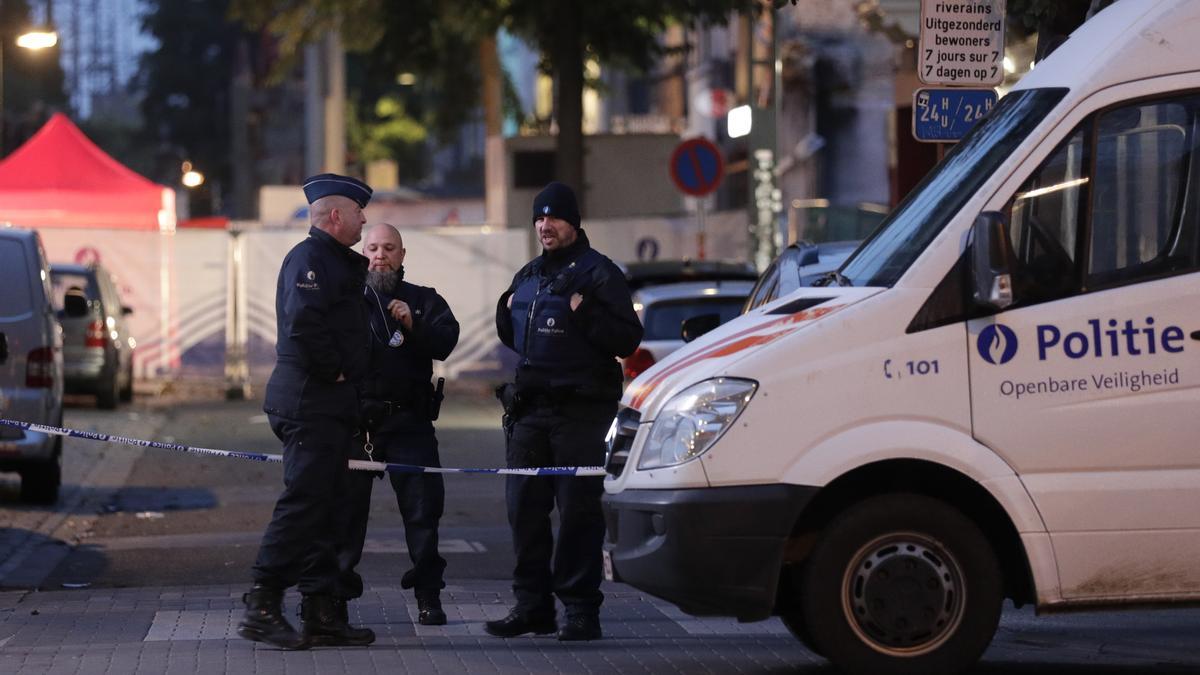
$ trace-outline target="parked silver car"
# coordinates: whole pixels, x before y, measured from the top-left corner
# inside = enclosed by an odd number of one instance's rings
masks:
[[[631,380],[686,343],[683,333],[684,322],[697,319],[705,323],[704,329],[711,329],[739,315],[743,305],[753,285],[753,281],[709,281],[666,284],[643,287],[633,294],[634,307],[644,327],[643,339],[637,350],[623,361],[626,382]]]
[[[100,265],[81,266],[55,263],[51,268],[54,299],[63,331],[63,353],[66,393],[95,394],[98,408],[114,409],[120,401],[130,401],[133,394],[133,351],[136,343],[130,334],[127,317],[133,310],[122,304],[116,285],[108,271]]]
[[[54,316],[48,265],[38,232],[0,225],[0,378],[0,418],[45,425],[62,426],[63,369],[61,329]],[[54,503],[57,499],[61,481],[62,437],[0,425],[0,471],[15,471],[21,475],[21,498],[27,502]]]
[[[759,277],[743,308],[744,313],[789,294],[802,287],[811,286],[837,270],[861,242],[856,240],[815,244],[806,242],[794,243],[785,248]]]

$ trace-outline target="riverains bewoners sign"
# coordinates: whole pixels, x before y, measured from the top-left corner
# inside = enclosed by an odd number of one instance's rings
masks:
[[[1005,0],[922,0],[918,71],[919,79],[926,84],[992,86],[1001,84],[1004,77]]]

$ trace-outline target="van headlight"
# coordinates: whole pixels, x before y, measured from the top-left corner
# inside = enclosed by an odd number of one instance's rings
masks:
[[[698,457],[709,449],[736,420],[756,391],[757,383],[751,380],[728,378],[716,378],[695,384],[678,393],[667,402],[654,421],[639,458],[638,470],[651,469],[677,465]]]

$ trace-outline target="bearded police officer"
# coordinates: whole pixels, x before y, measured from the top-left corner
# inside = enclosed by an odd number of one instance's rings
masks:
[[[571,188],[555,181],[544,188],[534,200],[533,221],[543,252],[520,270],[498,302],[496,323],[501,341],[520,355],[514,383],[502,388],[509,468],[602,465],[605,435],[615,414],[624,379],[617,358],[634,352],[644,334],[623,275],[613,262],[590,247]],[[509,475],[506,486],[507,507],[517,561],[512,582],[516,603],[506,618],[485,623],[487,633],[501,637],[557,632],[559,641],[600,639],[599,609],[603,599],[601,550],[605,527],[600,506],[603,477]],[[551,529],[550,513],[557,504],[560,523],[556,544]],[[559,629],[554,602],[555,594],[564,605],[566,621]]]
[[[309,203],[310,235],[286,255],[279,275],[276,296],[277,332],[277,363],[266,388],[264,408],[272,428],[284,447],[284,488],[263,537],[253,570],[253,587],[244,597],[246,611],[237,631],[241,637],[293,650],[316,645],[366,645],[374,641],[374,632],[349,626],[345,608],[335,597],[338,572],[335,550],[338,537],[337,507],[347,482],[349,453],[359,411],[358,388],[367,371],[367,322],[362,296],[368,260],[349,247],[359,241],[365,220],[362,210],[371,197],[371,188],[355,178],[323,173],[305,180],[303,190]],[[297,633],[282,614],[281,601],[285,589],[296,584],[303,595],[301,610],[303,634]]]
[[[432,422],[437,419],[442,397],[441,386],[432,386],[432,360],[445,360],[458,342],[459,325],[445,300],[433,289],[404,281],[405,248],[400,233],[390,223],[370,227],[364,241],[364,252],[370,261],[364,298],[370,326],[369,368],[364,389],[363,416],[369,453],[360,458],[427,467],[440,467],[437,440]],[[439,601],[446,561],[438,554],[438,525],[444,509],[444,486],[441,474],[392,472],[388,474],[404,524],[406,542],[413,567],[401,579],[401,587],[414,589],[418,607],[418,624],[443,626],[447,619]],[[347,509],[346,541],[339,550],[341,592],[345,598],[358,598],[363,592],[362,579],[354,570],[361,559],[370,508],[373,474],[359,471],[351,474]]]

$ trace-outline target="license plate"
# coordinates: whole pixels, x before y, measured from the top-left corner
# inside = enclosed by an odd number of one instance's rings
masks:
[[[608,581],[614,581],[614,573],[611,554],[608,550],[602,550],[604,578]]]

